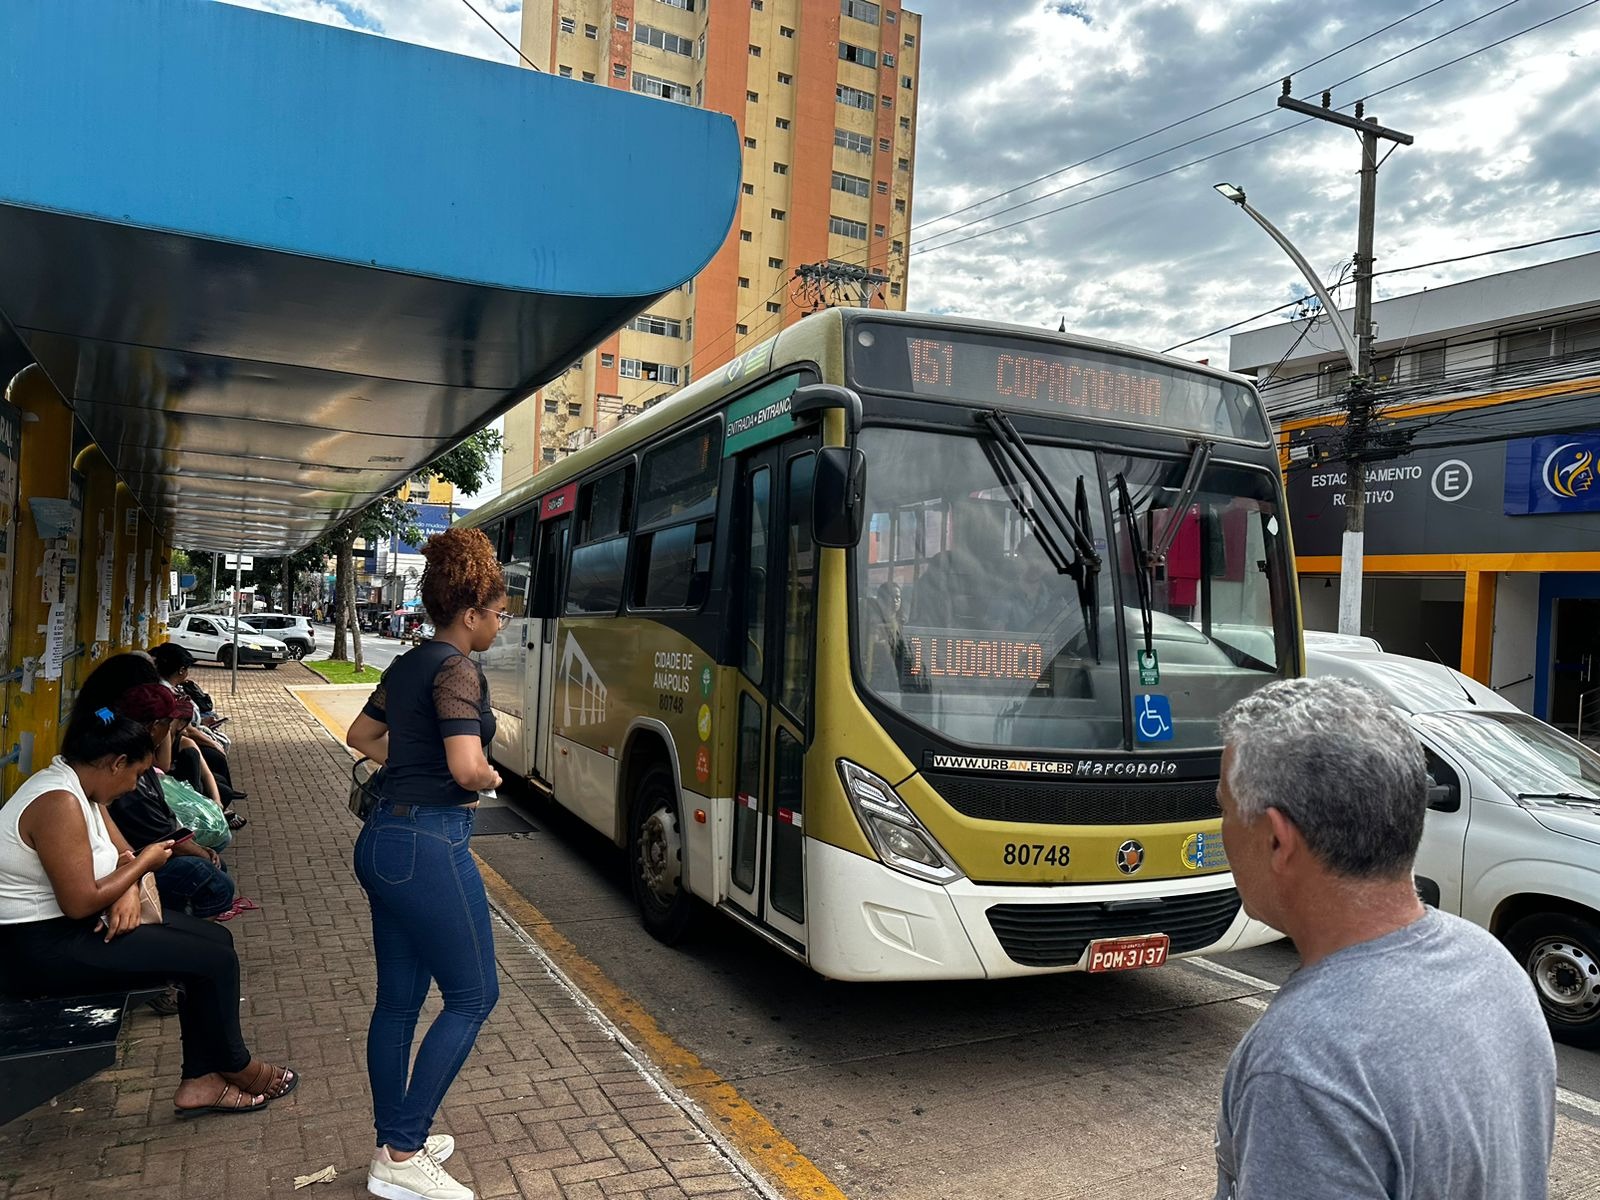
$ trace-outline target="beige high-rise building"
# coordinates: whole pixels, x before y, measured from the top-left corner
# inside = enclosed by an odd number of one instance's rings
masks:
[[[873,306],[904,309],[915,153],[921,17],[893,0],[526,0],[520,48],[530,61],[565,78],[729,113],[736,120],[744,147],[742,194],[738,218],[714,260],[691,283],[663,298],[506,418],[503,487],[511,488],[560,455],[804,316],[816,298],[794,275],[801,266],[843,265],[886,277],[869,290]],[[618,187],[649,187],[636,168],[617,164]],[[608,170],[604,147],[597,147],[591,170]],[[649,237],[648,229],[618,230],[618,238]]]

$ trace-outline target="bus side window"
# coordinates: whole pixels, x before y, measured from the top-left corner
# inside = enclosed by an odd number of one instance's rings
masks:
[[[646,452],[641,459],[634,575],[630,609],[700,609],[709,590],[718,478],[721,466],[722,422],[719,415]]]
[[[566,516],[542,522],[539,529],[537,556],[534,564],[528,606],[528,616],[540,618],[553,618],[560,615],[564,599],[563,577],[571,518]]]
[[[579,493],[579,524],[567,579],[565,613],[575,615],[614,615],[620,606],[627,561],[633,497],[634,466],[630,462],[583,486]]]

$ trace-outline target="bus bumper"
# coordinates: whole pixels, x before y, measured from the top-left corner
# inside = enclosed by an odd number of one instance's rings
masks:
[[[806,843],[808,885],[813,896],[827,895],[827,902],[809,904],[809,965],[825,976],[844,980],[873,981],[996,978],[1084,970],[1088,939],[1164,932],[1173,938],[1172,958],[1240,949],[1278,939],[1282,934],[1248,918],[1237,904],[1231,873],[1125,883],[1040,887],[1000,886],[963,880],[945,887],[926,883],[891,870],[870,859],[809,838]],[[1160,902],[1145,910],[1127,907],[1140,901]]]

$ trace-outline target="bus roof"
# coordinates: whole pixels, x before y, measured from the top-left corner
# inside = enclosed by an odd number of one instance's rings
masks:
[[[535,473],[530,479],[473,511],[461,523],[478,528],[560,487],[600,463],[717,406],[727,396],[744,386],[747,372],[736,368],[741,364],[754,364],[754,377],[765,377],[773,367],[810,361],[843,374],[844,330],[846,323],[861,319],[936,329],[954,329],[1025,337],[1071,347],[1132,357],[1254,388],[1254,380],[1222,369],[1130,345],[1024,325],[939,314],[841,307],[810,315],[751,348],[575,452]]]

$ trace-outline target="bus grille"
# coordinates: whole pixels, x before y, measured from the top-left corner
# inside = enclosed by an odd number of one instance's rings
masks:
[[[1064,904],[999,904],[987,909],[988,920],[1003,949],[1015,963],[1036,967],[1076,965],[1091,940],[1165,932],[1170,937],[1170,954],[1198,950],[1217,941],[1229,928],[1241,908],[1235,888],[1210,892],[1154,899],[1131,906],[1127,902]]]
[[[970,774],[924,771],[924,777],[955,810],[972,818],[1025,824],[1108,825],[1204,821],[1220,818],[1215,780],[1079,784],[1050,780],[1017,779]]]

